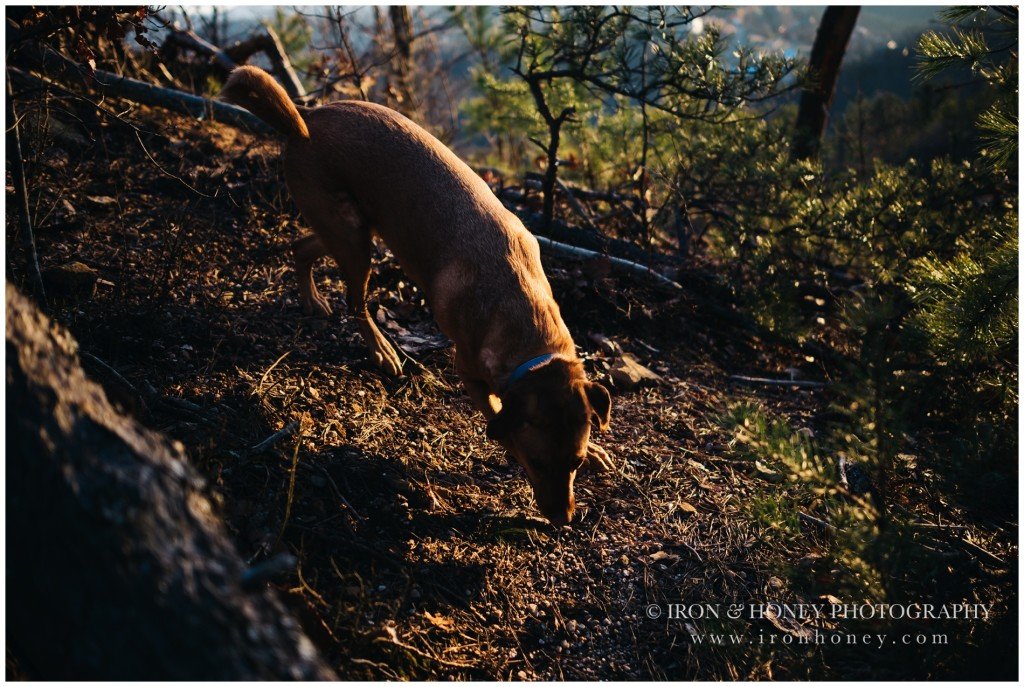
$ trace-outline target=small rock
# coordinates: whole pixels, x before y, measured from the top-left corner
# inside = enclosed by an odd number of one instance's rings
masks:
[[[652,562],[661,562],[670,563],[680,560],[678,555],[668,553],[664,551],[658,551],[651,555],[650,558]]]
[[[640,386],[660,384],[663,380],[661,376],[640,364],[634,357],[628,354],[624,354],[614,362],[609,372],[610,376],[616,387],[625,390],[630,390]]]
[[[685,501],[678,501],[675,505],[674,515],[681,518],[686,519],[698,514],[697,508],[691,504]]]
[[[622,354],[622,350],[618,343],[613,341],[603,334],[599,333],[592,333],[588,336],[593,342],[597,344],[600,351],[606,355],[611,356],[618,356]]]
[[[780,483],[785,480],[785,476],[782,474],[769,468],[759,461],[755,461],[755,469],[758,477],[772,483]]]
[[[85,264],[78,261],[68,263],[43,270],[43,276],[48,288],[65,295],[81,295],[92,296],[95,290],[96,283],[99,278],[99,272]]]
[[[78,214],[75,208],[67,199],[63,199],[60,205],[61,209],[60,212],[66,221],[72,221]]]
[[[87,196],[87,200],[98,206],[104,207],[116,205],[118,201],[114,198],[109,196]]]

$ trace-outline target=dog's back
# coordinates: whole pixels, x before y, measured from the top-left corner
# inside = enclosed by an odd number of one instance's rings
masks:
[[[286,182],[307,220],[315,213],[327,218],[354,205],[365,222],[395,253],[404,271],[423,289],[442,329],[465,353],[478,353],[491,339],[507,338],[510,344],[576,353],[541,265],[538,242],[514,214],[506,210],[481,178],[441,142],[406,117],[384,106],[358,101],[343,101],[316,108],[295,107],[271,76],[255,67],[241,67],[232,73],[221,96],[252,111],[288,137],[284,158]],[[522,333],[513,323],[530,324]]]
[[[330,193],[350,193],[369,223],[399,258],[414,280],[427,284],[451,259],[453,251],[465,252],[467,259],[490,270],[499,265],[484,265],[488,258],[507,254],[509,240],[519,232],[525,232],[518,219],[503,207],[483,180],[444,145],[406,117],[383,106],[357,101],[344,101],[301,112],[311,138],[290,137],[285,155],[285,170],[290,185],[315,184]]]

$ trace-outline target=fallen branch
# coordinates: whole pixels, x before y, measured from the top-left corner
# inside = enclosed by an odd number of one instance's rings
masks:
[[[964,538],[952,536],[953,541],[969,552],[973,553],[991,564],[997,565],[1006,568],[1008,563],[996,554],[990,552],[979,545]]]
[[[627,240],[604,236],[597,230],[584,227],[571,226],[560,220],[554,218],[545,229],[542,214],[528,208],[528,199],[522,191],[514,188],[501,188],[495,194],[507,208],[514,212],[533,233],[546,236],[556,241],[637,262],[642,261],[656,262],[660,264],[676,264],[675,259],[660,253],[648,251]]]
[[[193,31],[174,26],[165,41],[165,46],[185,48],[208,58],[225,73],[244,63],[255,53],[264,51],[272,65],[272,70],[291,98],[305,98],[306,92],[291,64],[283,45],[277,33],[268,25],[264,25],[264,31],[256,33],[226,49],[221,48],[203,39]]]
[[[297,421],[292,421],[280,430],[259,443],[250,448],[247,452],[250,455],[258,454],[267,450],[283,439],[294,433],[298,427]]]
[[[141,392],[118,371],[100,358],[86,351],[82,350],[80,354],[85,368],[84,361],[89,361],[100,368],[106,376],[114,381],[120,394],[130,401],[130,406],[144,414],[148,414],[149,410]]]
[[[573,193],[563,181],[556,178],[555,183],[569,202],[570,206],[582,220],[587,227],[593,230],[596,230],[593,220],[582,204],[578,201]]]
[[[728,379],[738,382],[752,384],[758,384],[774,386],[789,386],[805,388],[823,388],[827,386],[827,383],[805,380],[788,380],[751,377],[740,375],[733,375]]]
[[[800,519],[823,529],[830,530],[834,530],[835,526],[830,523],[802,511],[798,512],[798,514]]]
[[[682,286],[676,282],[654,271],[648,266],[613,256],[603,255],[597,252],[553,240],[547,237],[535,235],[542,249],[552,254],[567,257],[591,259],[607,259],[611,264],[622,268],[631,273],[646,276],[658,284],[674,291],[682,291]]]

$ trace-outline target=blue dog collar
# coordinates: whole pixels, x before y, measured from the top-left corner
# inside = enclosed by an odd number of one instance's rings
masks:
[[[503,386],[506,391],[512,384],[521,379],[529,373],[539,368],[556,357],[555,354],[547,353],[530,359],[515,368]]]

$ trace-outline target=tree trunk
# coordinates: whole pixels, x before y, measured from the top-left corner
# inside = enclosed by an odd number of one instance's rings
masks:
[[[390,6],[389,13],[394,39],[394,51],[391,61],[391,67],[396,94],[397,109],[408,116],[413,116],[417,110],[412,96],[411,81],[412,55],[412,20],[410,8],[406,6]]]
[[[47,680],[235,680],[334,679],[333,675],[271,589],[246,590],[243,581],[246,569],[215,512],[207,486],[187,463],[181,447],[114,411],[101,388],[87,379],[78,361],[75,341],[45,318],[30,301],[8,284],[6,325],[7,387],[7,646],[20,677]]]
[[[800,102],[796,125],[792,153],[793,159],[807,159],[817,156],[826,127],[829,109],[832,102],[842,60],[860,10],[860,6],[830,6],[825,11],[813,45],[809,63],[810,82],[803,92]]]

